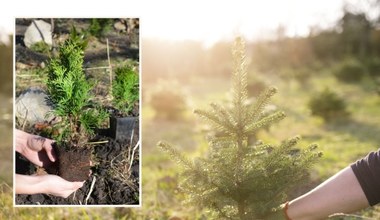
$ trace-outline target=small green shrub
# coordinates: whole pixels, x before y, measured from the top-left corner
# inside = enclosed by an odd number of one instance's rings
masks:
[[[299,69],[294,69],[294,78],[302,85],[306,85],[311,77],[312,76],[311,71],[310,69],[306,68],[297,68]]]
[[[362,79],[366,72],[366,70],[363,64],[358,60],[353,58],[349,58],[342,61],[338,66],[334,73],[337,78],[338,79],[344,82],[350,82],[348,83],[360,81]]]
[[[35,43],[32,45],[31,45],[30,49],[33,51],[44,54],[49,54],[50,52],[50,46],[46,43],[42,41]]]
[[[174,82],[160,82],[155,91],[151,93],[150,100],[150,104],[155,112],[155,117],[157,118],[171,120],[176,120],[180,119],[183,115],[183,113],[187,107],[187,104],[184,92],[178,84]]]
[[[91,35],[96,37],[100,37],[105,35],[106,33],[110,31],[112,27],[113,21],[112,19],[105,19],[107,18],[99,19],[94,19],[96,18],[92,19],[91,20],[90,26],[88,30]]]
[[[380,58],[376,57],[375,57],[371,59],[370,58],[367,64],[368,72],[371,75],[369,76],[376,77],[380,77]]]
[[[113,101],[116,108],[124,114],[128,114],[134,108],[135,104],[139,99],[139,77],[137,73],[131,67],[127,66],[123,66],[115,69],[115,79],[112,87]]]
[[[85,31],[81,32],[76,30],[76,29],[73,25],[70,31],[70,36],[71,41],[76,42],[74,43],[78,46],[77,47],[84,51],[86,48],[88,44],[88,33]]]
[[[94,133],[94,129],[99,126],[102,121],[106,119],[107,113],[99,108],[93,108],[93,103],[89,102],[93,98],[90,92],[93,86],[87,81],[82,67],[84,55],[83,46],[83,42],[72,36],[59,47],[59,53],[58,57],[52,58],[48,65],[48,78],[46,82],[47,90],[53,104],[55,105],[54,114],[62,118],[55,126],[59,131],[58,135],[54,138],[59,142],[69,142],[75,145],[80,145],[80,141],[86,141],[88,137]]]
[[[334,92],[329,90],[327,87],[325,90],[319,93],[312,97],[308,104],[312,114],[313,115],[322,117],[325,121],[328,121],[336,119],[343,118],[348,116],[348,114],[345,101]]]

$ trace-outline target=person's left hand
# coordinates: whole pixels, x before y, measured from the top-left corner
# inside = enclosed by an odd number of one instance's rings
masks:
[[[18,151],[26,158],[31,162],[37,166],[46,167],[52,164],[56,159],[52,146],[53,140],[36,135],[29,134],[25,132],[18,130],[16,134],[16,138],[20,141],[20,145],[15,147],[19,149]]]
[[[51,145],[54,141],[50,139],[39,136],[33,135],[32,135],[28,138],[27,143],[27,155],[24,155],[29,161],[39,166],[45,166],[50,164],[56,160],[53,150],[52,145]]]

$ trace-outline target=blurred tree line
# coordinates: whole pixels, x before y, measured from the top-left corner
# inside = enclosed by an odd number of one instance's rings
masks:
[[[6,95],[10,96],[12,95],[13,81],[12,82],[13,76],[13,50],[12,43],[6,44],[0,42],[0,79],[1,77],[0,84],[0,93],[6,93]],[[9,36],[10,40],[9,42],[13,42],[12,37],[13,36]]]
[[[316,27],[312,28],[308,37],[290,38],[284,37],[279,34],[275,41],[270,41],[257,43],[253,47],[256,62],[261,68],[265,69],[274,65],[280,67],[298,67],[306,65],[313,65],[316,61],[325,62],[337,61],[349,57],[354,57],[363,60],[369,57],[380,57],[380,29],[376,28],[378,25],[378,21],[374,22],[370,22],[364,13],[360,13],[356,14],[348,11],[344,11],[344,15],[333,28],[325,30],[320,30]]]
[[[252,42],[247,44],[249,54],[252,58],[251,63],[261,72],[275,72],[286,69],[299,71],[301,69],[318,69],[344,60],[348,58],[358,60],[373,74],[380,76],[380,23],[378,18],[369,20],[367,12],[354,11],[344,8],[343,15],[337,22],[334,27],[327,29],[323,29],[316,27],[312,27],[308,36],[304,37],[288,37],[284,34],[286,30],[284,26],[280,26],[276,32],[276,38],[273,40],[264,40],[257,42]],[[196,74],[203,75],[208,75],[221,74],[228,76],[230,72],[231,68],[230,42],[220,42],[216,44],[211,48],[205,49],[200,42],[187,41],[174,43],[163,42],[159,42],[152,40],[144,40],[143,48],[144,62],[142,62],[144,73],[144,82],[154,80],[161,75],[171,75],[182,76],[182,80],[187,80],[189,76]],[[371,7],[379,9],[380,1],[376,0]]]

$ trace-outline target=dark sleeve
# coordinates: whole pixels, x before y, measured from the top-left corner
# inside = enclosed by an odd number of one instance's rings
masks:
[[[363,190],[366,196],[368,201],[371,206],[375,205],[380,202],[380,148],[378,151],[369,153],[366,157],[351,164],[351,167]]]

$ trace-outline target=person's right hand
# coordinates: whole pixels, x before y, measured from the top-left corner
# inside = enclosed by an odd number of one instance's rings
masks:
[[[65,198],[69,197],[71,194],[83,186],[84,182],[70,182],[58,176],[54,175],[42,175],[44,176],[40,176],[43,189],[43,193],[44,193]]]

